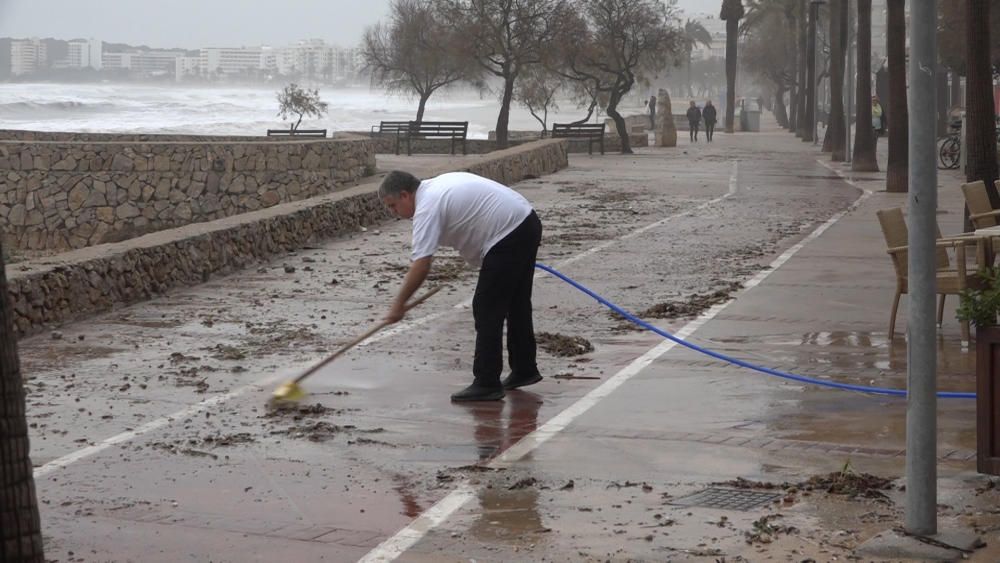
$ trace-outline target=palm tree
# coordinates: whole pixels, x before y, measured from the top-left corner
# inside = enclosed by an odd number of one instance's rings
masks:
[[[856,106],[857,124],[853,150],[852,171],[878,171],[874,130],[872,123],[872,107],[869,101],[871,94],[871,0],[857,0],[857,63]]]
[[[900,193],[908,191],[908,118],[905,70],[906,62],[905,27],[905,0],[887,0],[887,44],[889,87],[889,102],[887,111],[889,138],[886,191]]]
[[[762,51],[777,54],[781,62],[780,72],[769,76],[777,88],[774,94],[774,113],[780,125],[795,133],[798,116],[798,98],[801,94],[801,85],[804,81],[796,77],[800,72],[804,73],[802,54],[798,50],[795,43],[800,39],[793,33],[787,33],[788,29],[797,29],[798,15],[800,4],[799,0],[747,0],[746,13],[740,27],[740,34],[748,43],[753,40],[770,44],[764,50],[758,49],[758,56]],[[776,32],[763,31],[767,26],[780,25]],[[790,105],[787,110],[783,98],[788,91]],[[783,37],[783,43],[776,40],[775,37]],[[743,64],[745,69],[748,64],[744,57]],[[744,54],[748,51],[745,43],[743,50]],[[776,64],[777,59],[769,61]]]
[[[967,147],[966,177],[968,182],[981,180],[986,184],[993,208],[1000,207],[1000,202],[994,184],[998,177],[997,150],[995,127],[995,115],[990,54],[990,0],[967,0],[967,30],[966,57],[967,63],[966,124],[965,140]]]
[[[33,477],[33,468],[29,456],[28,429],[25,414],[25,394],[20,373],[13,322],[3,260],[0,247],[0,408],[0,525],[0,562],[44,562],[40,521]]]
[[[737,46],[739,31],[739,22],[746,13],[741,0],[723,0],[719,19],[726,21],[726,63],[727,93],[725,123],[725,132],[734,133],[735,101],[736,75],[737,65]]]
[[[806,107],[808,86],[807,81],[807,62],[808,46],[807,42],[808,26],[808,0],[798,0],[799,25],[797,26],[798,54],[797,103],[795,134],[802,139],[806,134]]]
[[[693,97],[691,73],[692,59],[693,50],[700,44],[709,47],[712,41],[712,36],[700,22],[694,20],[688,19],[684,26],[682,39],[682,48],[686,56],[687,70],[687,89],[689,97]]]
[[[831,97],[830,136],[832,156],[833,161],[846,161],[846,139],[847,135],[844,103],[844,88],[845,62],[847,51],[847,32],[849,11],[848,0],[831,0]]]

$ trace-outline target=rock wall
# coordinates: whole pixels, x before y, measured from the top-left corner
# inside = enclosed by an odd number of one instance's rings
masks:
[[[282,204],[244,214],[153,233],[138,238],[71,251],[54,257],[17,263],[7,268],[10,298],[13,306],[15,330],[20,338],[67,321],[110,310],[113,306],[147,299],[175,287],[200,283],[217,274],[232,271],[269,257],[299,248],[313,240],[333,237],[363,225],[371,225],[387,219],[388,215],[377,195],[378,180],[333,193]],[[546,140],[498,152],[463,169],[511,184],[523,179],[552,173],[567,166],[567,143],[563,140]]]
[[[153,136],[128,136],[21,132],[28,140],[0,141],[0,226],[7,245],[23,250],[66,250],[128,239],[150,232],[221,218],[331,192],[375,172],[375,151],[371,140],[354,136],[309,140],[225,137],[160,136],[179,140],[145,140]]]
[[[658,106],[656,112],[656,118],[657,126],[655,132],[655,146],[662,147],[677,147],[677,130],[675,121],[672,112],[671,100],[668,91],[664,89],[658,89]]]

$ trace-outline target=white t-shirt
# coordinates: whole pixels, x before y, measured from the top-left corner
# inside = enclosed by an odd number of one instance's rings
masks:
[[[474,174],[462,172],[452,172],[422,181],[416,192],[411,260],[416,260],[433,255],[440,245],[452,247],[472,266],[479,267],[485,255],[494,245],[517,228],[532,211],[532,206],[523,196],[502,184]]]

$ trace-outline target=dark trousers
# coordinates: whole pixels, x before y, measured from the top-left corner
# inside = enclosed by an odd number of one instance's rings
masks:
[[[476,343],[473,371],[476,384],[492,387],[500,387],[500,377],[503,369],[502,352],[503,321],[507,322],[508,361],[512,371],[520,376],[529,376],[538,373],[536,358],[536,344],[533,327],[531,299],[535,264],[543,226],[533,210],[530,215],[512,232],[492,247],[485,256],[480,271],[473,301],[473,310],[476,333]]]
[[[698,132],[699,128],[699,123],[689,123],[690,129],[690,141],[697,141]]]
[[[708,142],[711,142],[712,140],[715,127],[715,122],[705,122],[705,128],[706,138]]]

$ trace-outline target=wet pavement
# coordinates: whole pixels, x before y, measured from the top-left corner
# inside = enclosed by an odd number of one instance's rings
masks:
[[[452,405],[447,396],[469,382],[474,331],[469,306],[476,275],[451,254],[436,258],[432,281],[449,285],[405,320],[334,362],[304,383],[310,395],[297,410],[275,413],[264,407],[272,389],[378,321],[408,264],[409,223],[394,221],[321,243],[253,268],[21,341],[20,353],[28,383],[33,452],[49,559],[63,561],[345,561],[396,557],[403,561],[832,560],[846,558],[862,540],[900,523],[902,493],[897,487],[876,498],[848,498],[792,484],[844,468],[896,479],[902,474],[906,406],[901,400],[806,386],[739,369],[635,330],[579,292],[548,276],[538,276],[535,291],[536,331],[591,344],[593,350],[576,356],[539,352],[544,382],[489,405]],[[693,342],[754,363],[841,382],[900,388],[905,384],[905,342],[886,334],[894,277],[873,210],[905,204],[907,196],[876,191],[818,237],[806,235],[880,185],[876,174],[845,181],[818,151],[782,132],[758,134],[718,135],[714,144],[638,150],[635,155],[571,156],[569,169],[515,186],[536,206],[545,228],[539,259],[665,330],[681,330]],[[974,525],[996,542],[998,492],[974,472],[974,406],[971,401],[941,401],[939,427],[942,521]],[[780,501],[747,512],[670,504],[691,492],[739,478],[779,485]],[[974,349],[962,351],[952,302],[939,341],[940,386],[952,390],[973,389]],[[941,173],[941,224],[945,233],[959,231],[961,198],[956,177]],[[423,174],[448,163],[440,158],[379,157],[379,169],[408,168]],[[997,560],[990,548],[974,554],[973,560]],[[707,309],[731,294],[735,301]],[[905,329],[905,307],[896,330]]]

